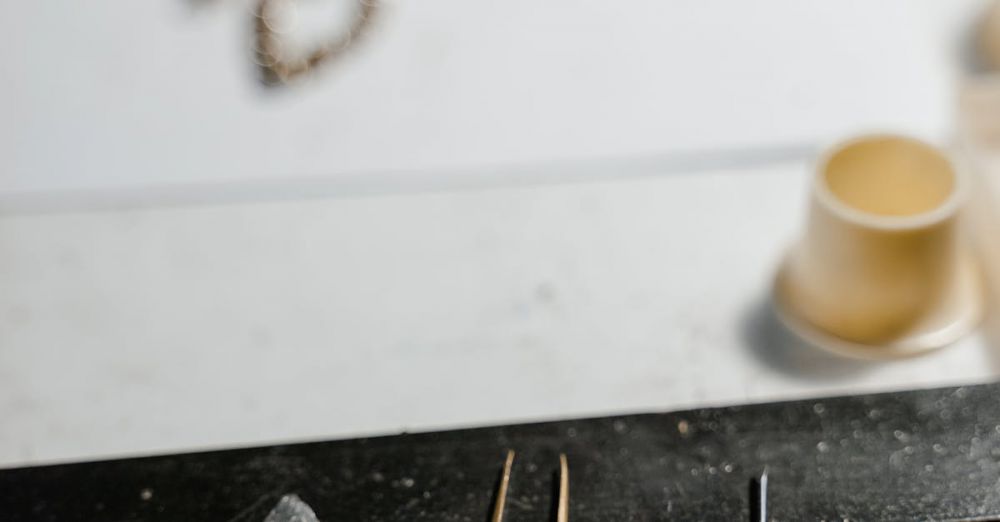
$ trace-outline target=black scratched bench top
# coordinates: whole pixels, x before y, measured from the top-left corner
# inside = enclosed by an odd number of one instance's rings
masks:
[[[967,387],[521,425],[48,466],[0,471],[0,521],[261,521],[284,493],[295,493],[312,506],[321,521],[487,521],[502,461],[508,447],[517,450],[505,520],[512,522],[553,521],[555,476],[560,451],[570,458],[571,521],[729,521],[749,519],[749,480],[767,466],[770,479],[769,504],[772,520],[884,521],[947,520],[1000,514],[1000,383]]]

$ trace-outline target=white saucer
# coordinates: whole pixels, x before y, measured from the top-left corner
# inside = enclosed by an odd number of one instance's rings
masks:
[[[970,253],[966,253],[960,260],[952,290],[943,300],[920,321],[898,337],[888,342],[875,345],[870,345],[847,340],[817,327],[799,315],[790,304],[784,291],[787,286],[787,265],[790,256],[786,256],[773,282],[772,293],[776,314],[784,325],[801,338],[823,349],[836,354],[859,359],[880,360],[916,356],[953,343],[974,329],[982,317],[984,305],[980,271],[976,261]]]

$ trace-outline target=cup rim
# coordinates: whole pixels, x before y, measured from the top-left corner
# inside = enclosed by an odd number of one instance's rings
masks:
[[[939,148],[924,140],[904,134],[889,132],[874,132],[860,135],[836,142],[822,152],[817,161],[813,173],[812,192],[819,202],[833,212],[848,221],[866,228],[897,231],[924,228],[944,221],[955,215],[965,199],[967,188],[967,181],[963,171],[952,157]],[[825,174],[830,161],[834,156],[852,146],[862,143],[882,139],[893,139],[916,145],[940,156],[951,167],[954,183],[952,191],[944,201],[932,209],[915,214],[902,216],[882,215],[860,210],[845,203],[832,193],[827,183]]]

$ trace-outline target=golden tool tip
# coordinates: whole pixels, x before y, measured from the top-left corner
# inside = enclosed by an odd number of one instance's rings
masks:
[[[565,454],[560,454],[560,478],[559,495],[557,515],[557,522],[568,522],[569,518],[568,508],[569,504],[569,479],[567,458]]]
[[[505,503],[510,477],[512,467],[515,455],[514,450],[508,450],[501,477],[497,493],[491,522],[502,522],[503,518]]]

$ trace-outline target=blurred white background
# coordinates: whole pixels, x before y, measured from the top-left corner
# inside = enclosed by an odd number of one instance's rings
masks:
[[[565,160],[618,159],[676,152],[814,144],[863,128],[900,128],[937,137],[948,129],[954,48],[948,40],[969,15],[962,2],[842,1],[807,5],[794,0],[732,1],[516,2],[383,0],[370,33],[344,59],[325,68],[309,86],[269,91],[254,80],[251,2],[231,0],[157,0],[145,2],[55,0],[47,2],[7,2],[0,28],[11,43],[0,50],[0,174],[0,197],[30,191],[208,185],[238,181],[332,179],[391,189],[399,173],[426,178],[474,176],[483,166],[513,166]],[[350,0],[299,0],[298,20],[324,15],[336,29],[351,10],[330,11],[329,4],[351,6]],[[316,22],[299,24],[315,31]]]
[[[0,28],[11,44],[0,48],[0,289],[0,466],[73,459],[716,404],[976,381],[1000,375],[1000,363],[981,335],[924,358],[881,365],[859,364],[822,355],[782,333],[770,313],[766,295],[772,271],[800,227],[811,152],[825,142],[859,130],[894,129],[946,142],[950,135],[955,82],[961,73],[960,38],[981,2],[720,2],[386,2],[373,30],[345,60],[329,64],[307,84],[269,91],[257,83],[251,60],[250,7],[234,0],[5,2]],[[300,16],[321,8],[319,0],[304,0]]]

